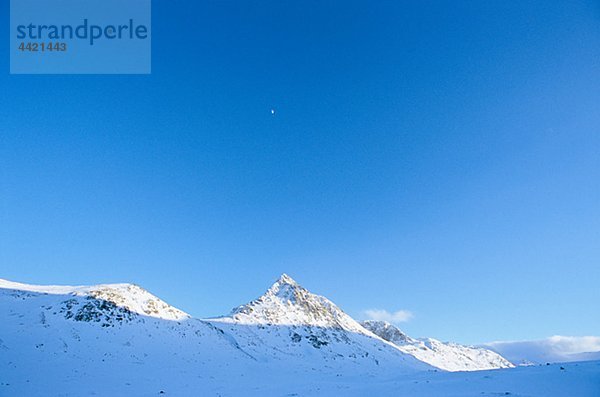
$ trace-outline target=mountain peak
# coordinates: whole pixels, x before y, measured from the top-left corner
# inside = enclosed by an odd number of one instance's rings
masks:
[[[297,326],[312,326],[326,328],[342,329],[363,334],[367,332],[363,327],[326,298],[312,293],[300,285],[288,275],[284,273],[277,280],[262,296],[244,305],[237,307],[227,316],[219,318],[220,321],[248,324],[282,325]]]
[[[295,286],[299,285],[298,284],[294,279],[287,274],[286,273],[282,273],[281,275],[276,282],[276,283],[283,284],[287,284]]]
[[[271,286],[264,295],[259,298],[260,299],[275,296],[279,297],[282,301],[288,301],[292,303],[296,303],[298,297],[302,295],[302,291],[307,293],[309,292],[302,287],[293,279],[284,272]]]

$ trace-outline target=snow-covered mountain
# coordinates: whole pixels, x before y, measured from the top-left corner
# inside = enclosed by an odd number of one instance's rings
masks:
[[[227,316],[219,318],[220,321],[231,322],[242,324],[309,326],[337,329],[343,329],[350,332],[365,333],[364,328],[356,321],[346,314],[328,299],[311,293],[286,274],[283,274],[262,296],[257,299],[236,308]]]
[[[98,320],[105,314],[113,312],[129,318],[136,314],[168,320],[182,320],[190,317],[188,314],[168,304],[137,285],[131,284],[110,284],[91,286],[43,286],[23,284],[0,279],[0,289],[37,293],[48,295],[68,295],[79,298],[85,298],[85,300],[73,299],[65,304],[67,316],[90,316]]]
[[[395,326],[385,321],[374,321],[371,320],[362,322],[363,326],[375,334],[397,346],[399,350],[411,355],[424,362],[436,367],[449,371],[470,371],[503,368],[510,368],[515,366],[497,353],[490,350],[479,347],[468,346],[452,343],[445,343],[432,338],[418,339],[414,339],[408,336]]]
[[[289,360],[291,356],[301,360],[309,356],[328,362],[347,362],[353,366],[359,365],[366,369],[381,367],[376,371],[389,371],[424,370],[433,368],[410,355],[403,353],[392,344],[378,337],[366,329],[326,298],[313,294],[301,286],[288,275],[283,274],[262,296],[244,305],[237,307],[227,316],[206,320],[216,327],[232,335],[242,348],[254,356],[263,359],[284,359]],[[265,351],[269,353],[267,358],[262,355]]]
[[[366,329],[326,298],[311,293],[284,274],[259,298],[235,309],[227,316],[206,320],[195,319],[135,285],[123,284],[72,287],[60,286],[35,286],[0,280],[0,396],[152,396],[156,395],[257,396],[362,396],[369,394],[384,396],[406,396],[480,395],[487,390],[492,392],[505,383],[514,385],[513,378],[500,374],[484,384],[479,381],[493,377],[465,377],[459,382],[427,363],[448,365],[443,361],[424,358],[408,347],[423,348],[415,340],[389,327]],[[585,367],[586,376],[564,376],[555,390],[574,390],[573,385],[586,392],[594,389],[593,378],[600,370],[590,365]],[[558,368],[546,367],[535,373],[514,375],[528,381],[517,384],[532,397],[531,382],[546,382]],[[455,357],[443,347],[429,347],[431,356],[438,354],[449,360]]]
[[[281,347],[290,352],[294,351],[295,343],[300,344],[304,341],[330,351],[334,356],[342,348],[347,349],[350,345],[357,350],[352,355],[358,357],[366,357],[368,350],[361,344],[385,341],[395,349],[439,369],[451,371],[469,371],[513,367],[511,363],[496,353],[486,349],[441,342],[434,339],[425,339],[419,340],[411,338],[389,323],[376,321],[357,322],[326,298],[313,294],[301,286],[288,275],[283,274],[261,297],[247,304],[235,308],[229,315],[212,320],[213,324],[229,324],[228,331],[234,333],[242,345],[251,350],[257,340],[263,340],[268,344],[276,344],[283,341],[292,343]],[[411,362],[406,356],[400,356],[403,361]],[[390,351],[389,346],[383,346],[384,351]]]

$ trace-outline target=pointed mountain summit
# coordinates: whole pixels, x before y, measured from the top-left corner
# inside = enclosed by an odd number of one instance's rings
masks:
[[[326,298],[312,293],[300,285],[288,275],[284,273],[279,278],[262,296],[244,305],[237,307],[227,316],[221,318],[221,320],[243,324],[282,325],[301,326],[311,326],[344,330],[364,334],[370,334],[360,324],[345,313],[333,303]]]
[[[298,285],[298,283],[287,274],[285,273],[283,273],[276,282],[277,283],[281,284]]]

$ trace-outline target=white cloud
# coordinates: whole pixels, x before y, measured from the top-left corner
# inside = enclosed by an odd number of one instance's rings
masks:
[[[553,336],[547,339],[547,344],[552,345],[557,350],[565,354],[573,354],[600,351],[600,337],[590,336],[577,337],[563,336]]]
[[[545,339],[528,341],[502,341],[489,343],[486,346],[498,352],[511,361],[518,363],[527,361],[536,363],[576,361],[600,358],[600,337],[594,336],[572,337],[574,336],[553,336]]]
[[[364,315],[368,320],[386,321],[392,323],[397,323],[406,322],[410,320],[414,317],[413,313],[407,310],[399,310],[394,312],[390,312],[386,310],[382,309],[370,309],[364,311]]]

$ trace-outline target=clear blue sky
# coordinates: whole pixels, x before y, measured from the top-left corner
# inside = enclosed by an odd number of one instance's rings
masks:
[[[447,2],[199,1],[153,2],[153,67],[151,76],[9,76],[8,40],[0,40],[0,155],[0,277],[23,282],[78,284],[133,281],[195,316],[219,315],[261,294],[280,273],[286,272],[314,292],[325,295],[358,318],[365,309],[410,310],[416,317],[401,326],[410,334],[471,343],[502,339],[531,339],[555,334],[576,335],[600,334],[600,6],[597,2],[499,1]],[[2,2],[1,19],[8,21],[8,2]],[[7,23],[0,26],[2,37],[8,37]]]

